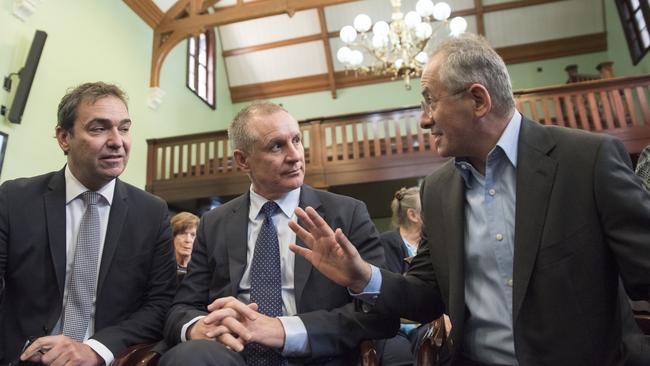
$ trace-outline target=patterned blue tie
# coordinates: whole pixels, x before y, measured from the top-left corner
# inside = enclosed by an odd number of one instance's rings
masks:
[[[250,296],[252,302],[257,303],[259,312],[271,317],[282,316],[281,275],[281,266],[278,235],[271,216],[280,208],[274,201],[267,201],[260,210],[265,216],[263,224],[256,242],[250,271],[251,283]],[[286,359],[275,351],[253,342],[246,347],[246,358],[248,366],[277,366],[286,365]]]
[[[98,192],[86,191],[80,195],[87,207],[80,223],[73,264],[68,285],[67,303],[64,311],[63,324],[63,334],[77,341],[83,341],[89,325],[97,279],[97,269],[99,257],[100,229],[99,211],[97,206],[100,196]]]

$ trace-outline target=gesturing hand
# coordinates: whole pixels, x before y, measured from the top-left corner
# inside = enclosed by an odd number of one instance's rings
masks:
[[[307,207],[306,209],[296,208],[295,212],[301,224],[290,221],[289,226],[305,244],[307,248],[300,247],[294,244],[290,244],[289,248],[295,253],[302,256],[323,274],[331,280],[340,285],[348,288],[357,293],[361,292],[369,282],[372,270],[369,264],[362,259],[356,248],[338,228],[334,232],[313,208]]]
[[[24,351],[20,357],[22,361],[41,363],[45,365],[68,365],[91,366],[102,365],[104,361],[90,346],[76,341],[64,335],[57,335],[55,336],[46,336],[37,339]]]

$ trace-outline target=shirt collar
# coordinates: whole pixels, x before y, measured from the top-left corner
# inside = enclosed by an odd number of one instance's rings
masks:
[[[295,209],[298,207],[300,198],[301,187],[297,188],[284,194],[278,199],[274,200],[278,205],[286,217],[291,218],[294,214]],[[250,202],[249,217],[252,221],[257,218],[260,212],[262,207],[268,200],[255,192],[250,186]]]
[[[66,196],[66,205],[76,198],[84,192],[89,191],[71,172],[68,165],[66,165],[64,173],[65,178]],[[112,204],[112,200],[114,195],[114,191],[116,179],[113,179],[97,191],[108,203],[110,205]]]
[[[488,154],[488,159],[496,150],[498,146],[503,152],[515,169],[517,167],[518,147],[519,132],[520,132],[522,117],[519,112],[515,111],[515,112],[505,128],[496,144]],[[466,158],[455,158],[454,163],[459,173],[463,179],[467,188],[471,188],[470,177],[470,173],[478,174],[478,172],[469,162]]]

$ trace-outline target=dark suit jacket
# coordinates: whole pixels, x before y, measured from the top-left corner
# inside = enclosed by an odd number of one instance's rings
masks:
[[[386,260],[386,268],[392,272],[397,273],[405,273],[408,268],[408,264],[403,260],[409,256],[408,250],[399,232],[399,229],[384,232],[380,236],[380,241],[384,249]]]
[[[46,335],[52,330],[61,314],[64,289],[66,258],[66,236],[65,179],[63,170],[40,176],[7,181],[0,188],[0,277],[5,280],[4,299],[0,306],[0,364],[9,362],[18,356],[27,338]],[[104,344],[116,357],[129,345],[160,339],[166,313],[173,298],[175,282],[175,266],[167,208],[163,201],[139,189],[117,180],[108,223],[98,280],[95,310],[95,334],[91,337]]]
[[[218,298],[237,295],[239,285],[247,263],[247,234],[249,207],[249,192],[204,215],[200,222],[188,272],[179,289],[165,327],[167,342],[171,345],[179,343],[182,326],[197,316],[206,314],[206,305]],[[297,311],[306,328],[312,353],[304,362],[309,363],[347,364],[341,358],[346,352],[356,347],[362,339],[389,337],[397,331],[398,320],[389,321],[387,317],[355,311],[355,305],[346,288],[336,285],[312,267],[303,257],[295,255],[294,282]],[[381,266],[384,259],[376,230],[370,219],[364,204],[354,199],[322,191],[303,185],[300,197],[300,207],[312,206],[331,227],[340,229],[354,243],[364,259]]]
[[[650,295],[650,195],[644,191],[630,168],[629,156],[620,142],[609,136],[556,127],[545,127],[524,118],[521,126],[518,147],[514,257],[513,319],[515,351],[520,365],[615,365],[621,358],[621,325],[617,288],[619,272],[629,296],[634,299],[647,299]],[[413,262],[406,278],[383,271],[382,294],[387,293],[392,296],[380,296],[379,310],[396,312],[407,318],[424,322],[437,317],[446,307],[452,322],[452,353],[457,352],[462,343],[464,321],[470,315],[464,300],[464,184],[453,163],[449,162],[425,179],[422,190],[424,232],[428,240]],[[404,297],[418,300],[405,302]]]

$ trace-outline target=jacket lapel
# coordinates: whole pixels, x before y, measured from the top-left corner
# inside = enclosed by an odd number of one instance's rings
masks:
[[[294,272],[294,285],[296,305],[299,313],[301,308],[300,306],[302,295],[307,282],[312,270],[311,264],[303,257],[299,255],[295,255]],[[304,209],[309,206],[315,209],[323,219],[327,221],[320,200],[313,189],[306,185],[302,185],[299,206]],[[296,245],[303,247],[305,247],[304,242],[296,236]]]
[[[441,202],[438,209],[441,214],[443,232],[440,239],[434,245],[445,245],[447,249],[448,260],[449,286],[449,311],[452,319],[463,319],[465,310],[464,295],[464,235],[465,215],[464,211],[465,203],[465,193],[464,182],[462,178],[455,169],[454,163],[450,163],[449,168],[439,184],[449,188],[448,194],[442,195]]]
[[[47,224],[49,244],[52,260],[56,275],[56,281],[62,299],[65,283],[66,251],[66,221],[65,182],[64,171],[62,170],[53,175],[48,185],[49,190],[44,196],[44,200]]]
[[[238,292],[238,287],[246,267],[247,259],[247,235],[250,193],[245,193],[247,194],[236,199],[240,201],[232,208],[232,214],[228,219],[229,222],[225,225],[227,233],[224,237],[227,242],[230,281],[232,288],[231,293],[234,297]]]
[[[107,275],[116,249],[118,245],[126,217],[128,213],[128,195],[126,185],[116,178],[113,201],[110,210],[109,217],[102,255],[97,288],[97,294],[101,293],[102,286]]]
[[[556,146],[552,138],[544,128],[535,123],[524,118],[522,122],[518,147],[516,202],[515,233],[513,274],[514,278],[513,299],[513,323],[515,322],[522,304],[535,263],[540,244],[551,190],[554,182],[557,166],[557,162],[547,155]]]

